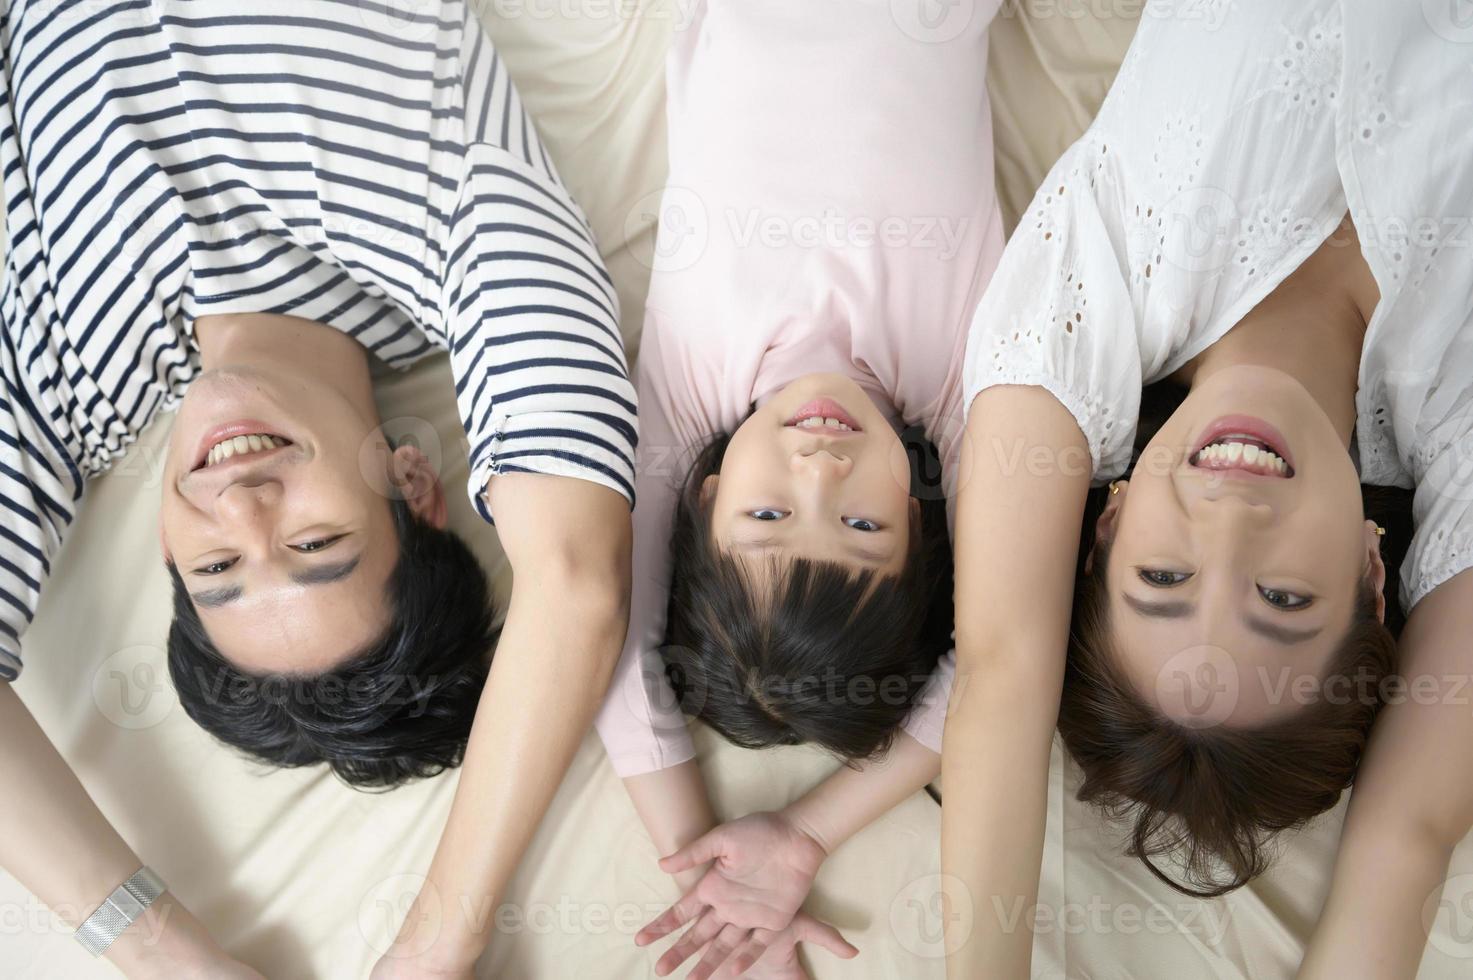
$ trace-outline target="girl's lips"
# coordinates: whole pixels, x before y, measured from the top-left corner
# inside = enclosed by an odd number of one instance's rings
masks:
[[[261,435],[269,435],[290,443],[295,442],[265,423],[255,419],[242,419],[216,426],[205,433],[197,447],[191,471],[196,471],[205,467],[211,448],[225,440],[238,436]]]
[[[1231,415],[1219,418],[1208,425],[1196,442],[1188,458],[1189,464],[1196,466],[1200,454],[1209,446],[1231,436],[1240,436],[1261,444],[1284,461],[1288,468],[1287,477],[1295,474],[1295,461],[1288,448],[1287,440],[1277,428],[1260,418],[1247,415]],[[1247,464],[1242,465],[1232,464],[1207,467],[1218,471],[1243,469],[1248,472],[1257,473],[1257,468]]]
[[[817,417],[836,419],[854,432],[863,432],[862,428],[846,410],[835,401],[829,398],[819,398],[802,405],[789,420],[784,423],[785,427],[794,427],[807,419]]]

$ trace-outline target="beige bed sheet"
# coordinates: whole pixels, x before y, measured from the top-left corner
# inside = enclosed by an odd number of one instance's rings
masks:
[[[28,667],[17,689],[118,828],[230,949],[274,979],[362,977],[393,932],[431,856],[458,777],[454,773],[379,796],[354,792],[321,771],[269,772],[214,744],[185,718],[166,679],[161,643],[167,624],[167,582],[158,558],[155,520],[166,418],[91,490],[25,646]],[[1071,798],[1077,775],[1055,748],[1034,975],[1076,978],[1274,978],[1290,976],[1323,897],[1339,821],[1338,813],[1297,836],[1272,874],[1226,900],[1201,903],[1175,896],[1118,853],[1109,829]],[[619,288],[630,349],[636,348],[655,208],[664,173],[663,56],[670,30],[684,18],[689,0],[501,0],[488,6],[487,24],[535,114],[566,179],[594,223]],[[624,792],[592,735],[585,741],[494,922],[496,934],[477,972],[482,978],[649,977],[655,954],[634,948],[631,934],[674,896]],[[1130,6],[1010,0],[994,31],[990,79],[996,116],[1000,191],[1011,227],[1051,161],[1082,130],[1104,93],[1133,28]],[[823,868],[810,909],[836,922],[863,953],[845,964],[817,952],[809,961],[816,978],[939,978],[938,806],[918,794],[846,845]],[[717,808],[726,815],[779,806],[831,772],[832,761],[803,747],[758,753],[737,750],[701,730],[696,741]],[[56,980],[117,975],[107,963],[90,960],[20,885],[0,872],[0,976]],[[437,359],[379,385],[384,417],[416,425],[422,444],[439,439],[446,486],[462,485],[467,471],[444,360]],[[1473,848],[1465,844],[1456,861],[1452,899],[1466,902],[1444,914],[1422,974],[1435,979],[1473,976],[1473,936],[1460,945],[1455,926],[1473,933]],[[493,535],[454,493],[452,525],[466,532],[506,596],[509,576]],[[970,911],[1029,928],[1027,917],[988,905]]]

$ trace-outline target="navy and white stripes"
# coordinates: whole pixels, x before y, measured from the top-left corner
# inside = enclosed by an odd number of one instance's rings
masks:
[[[471,494],[489,520],[480,491],[495,472],[536,472],[594,480],[632,498],[635,401],[619,334],[615,293],[583,215],[564,190],[496,52],[462,2],[425,3],[399,9],[364,0],[112,0],[12,0],[0,18],[6,84],[0,122],[7,248],[0,327],[0,678],[19,670],[19,640],[87,478],[105,468],[159,410],[174,405],[199,367],[189,330],[197,316],[236,312],[286,312],[342,329],[387,364],[402,367],[437,349],[449,349],[471,454]]]

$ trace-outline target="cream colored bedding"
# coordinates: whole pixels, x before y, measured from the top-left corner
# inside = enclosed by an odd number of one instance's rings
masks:
[[[229,948],[273,979],[362,977],[394,931],[433,850],[457,779],[455,773],[383,795],[361,795],[319,771],[272,772],[238,758],[195,729],[174,700],[161,653],[169,603],[154,524],[166,418],[90,494],[25,645],[28,667],[17,689],[121,832]],[[1110,832],[1068,793],[1077,777],[1056,748],[1034,974],[1080,978],[1290,977],[1325,892],[1340,817],[1327,818],[1294,839],[1273,873],[1227,900],[1201,903],[1175,895],[1118,853]],[[573,192],[594,223],[619,287],[630,349],[637,345],[654,212],[664,173],[663,52],[683,9],[675,0],[498,0],[485,17]],[[633,931],[675,896],[625,795],[592,734],[586,740],[510,891],[479,975],[510,978],[649,977],[655,955],[632,946]],[[1085,127],[1134,29],[1130,18],[1078,0],[1030,3],[1026,15],[1011,2],[996,24],[989,81],[996,113],[1000,191],[1011,226],[1051,161]],[[863,952],[846,964],[818,952],[810,960],[816,978],[939,978],[938,806],[919,794],[846,845],[823,868],[810,909],[834,921]],[[780,806],[831,771],[832,761],[803,747],[758,753],[737,750],[701,730],[696,739],[717,809],[727,815]],[[117,975],[106,963],[92,961],[18,884],[0,872],[0,977],[67,978]],[[384,418],[418,420],[421,442],[440,440],[447,487],[464,483],[465,461],[445,361],[436,360],[380,385]],[[1459,851],[1450,898],[1465,905],[1443,913],[1423,977],[1473,976],[1473,845]],[[509,578],[493,534],[454,493],[452,523],[468,535],[506,594]],[[1016,909],[985,906],[971,913],[1014,920]]]

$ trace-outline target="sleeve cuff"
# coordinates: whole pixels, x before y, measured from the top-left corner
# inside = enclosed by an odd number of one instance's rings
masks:
[[[636,438],[634,428],[621,419],[575,412],[538,412],[503,416],[495,421],[492,430],[471,445],[468,493],[481,518],[495,524],[484,492],[490,477],[504,473],[530,473],[581,479],[602,485],[624,496],[632,508],[634,501],[634,449]]]

